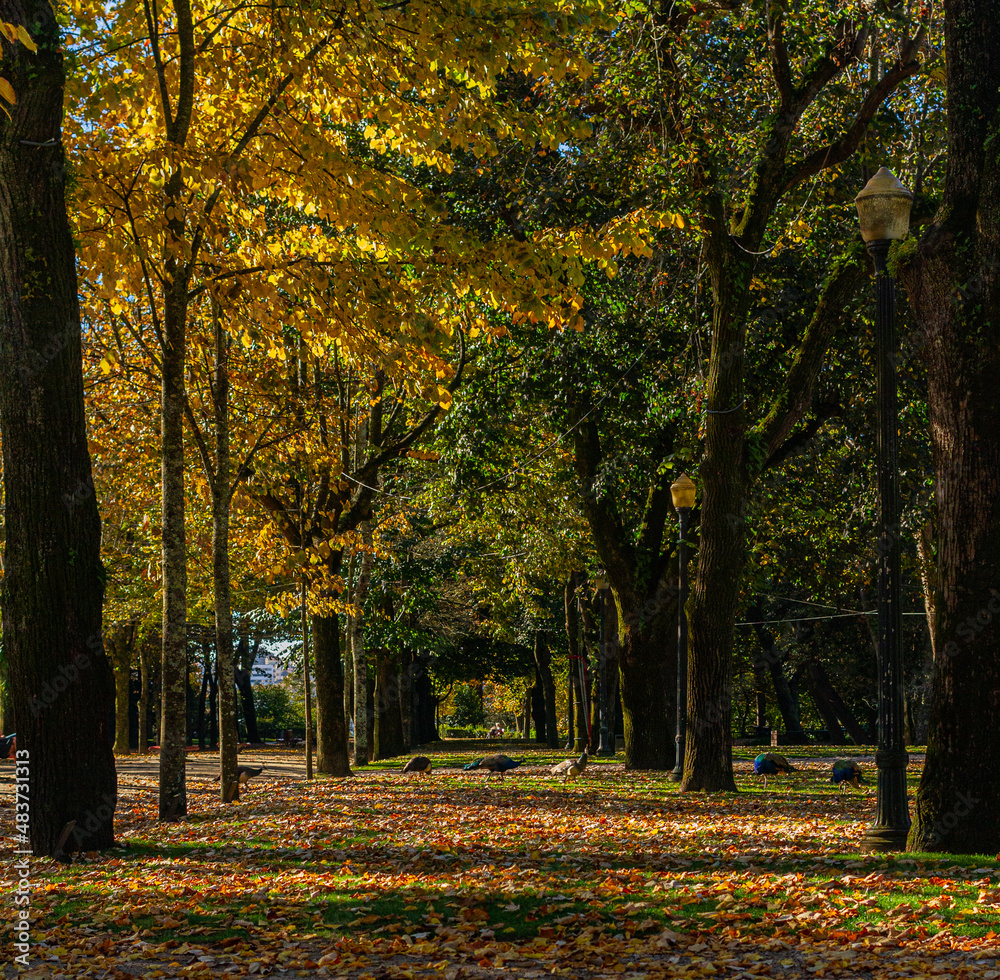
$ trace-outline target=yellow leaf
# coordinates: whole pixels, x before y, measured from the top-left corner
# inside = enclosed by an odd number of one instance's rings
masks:
[[[0,95],[8,102],[12,104],[16,103],[16,95],[11,85],[6,79],[0,78]]]
[[[37,52],[37,46],[23,25],[17,25],[16,33],[18,37],[24,45],[26,47],[33,52]]]
[[[111,365],[106,358],[102,358],[100,362],[100,368],[102,373],[106,375],[110,373],[111,369]]]

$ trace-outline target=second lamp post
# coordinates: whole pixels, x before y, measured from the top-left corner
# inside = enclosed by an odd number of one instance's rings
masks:
[[[687,577],[687,544],[686,539],[690,514],[695,502],[696,486],[686,474],[682,474],[671,486],[672,499],[679,518],[678,563],[679,567],[677,667],[676,736],[675,767],[667,776],[673,781],[680,781],[683,774],[686,732],[687,686],[687,621],[685,608],[688,590]]]
[[[878,549],[878,693],[877,800],[875,824],[867,829],[862,842],[862,849],[883,851],[904,850],[910,823],[907,799],[906,774],[908,760],[903,733],[903,682],[901,649],[899,492],[898,487],[898,424],[894,282],[886,263],[891,242],[907,237],[912,195],[889,170],[882,166],[856,197],[862,235],[875,264],[875,343],[878,410],[877,456],[880,522]]]

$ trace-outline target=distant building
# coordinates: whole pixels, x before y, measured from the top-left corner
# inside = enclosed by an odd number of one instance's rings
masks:
[[[251,684],[274,685],[279,683],[288,675],[289,671],[281,665],[277,658],[269,654],[259,655],[251,670]]]

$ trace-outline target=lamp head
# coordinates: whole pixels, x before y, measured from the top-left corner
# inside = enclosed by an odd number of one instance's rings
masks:
[[[907,237],[910,211],[914,195],[885,167],[881,167],[860,192],[855,200],[860,222],[862,237],[866,243],[879,240],[900,240]]]
[[[682,473],[680,477],[671,485],[671,493],[674,507],[678,510],[685,509],[689,509],[694,506],[696,493],[696,485],[686,474]]]
[[[593,581],[595,589],[600,592],[608,588],[609,584],[608,578],[603,570],[596,572]]]

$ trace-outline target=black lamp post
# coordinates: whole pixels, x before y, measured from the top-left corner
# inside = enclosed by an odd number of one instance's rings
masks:
[[[679,518],[678,564],[679,568],[677,667],[677,687],[675,751],[675,768],[667,775],[671,781],[680,781],[683,774],[686,732],[687,684],[687,621],[685,607],[688,595],[686,538],[690,513],[695,503],[696,487],[693,481],[684,473],[671,486],[672,499]]]
[[[599,737],[597,752],[598,756],[610,756],[615,754],[614,748],[611,742],[607,682],[606,629],[606,598],[609,585],[607,578],[602,572],[595,575],[595,585],[600,595],[601,601],[600,648],[599,657],[598,687]]]
[[[878,688],[877,809],[875,823],[866,831],[862,844],[863,850],[892,851],[905,849],[910,823],[907,798],[906,771],[908,762],[903,729],[903,684],[901,651],[899,490],[898,485],[898,424],[894,281],[887,271],[887,256],[892,241],[907,237],[912,195],[889,170],[882,166],[856,198],[862,235],[875,264],[875,334],[877,367],[878,435],[877,453],[880,514],[878,553]]]

